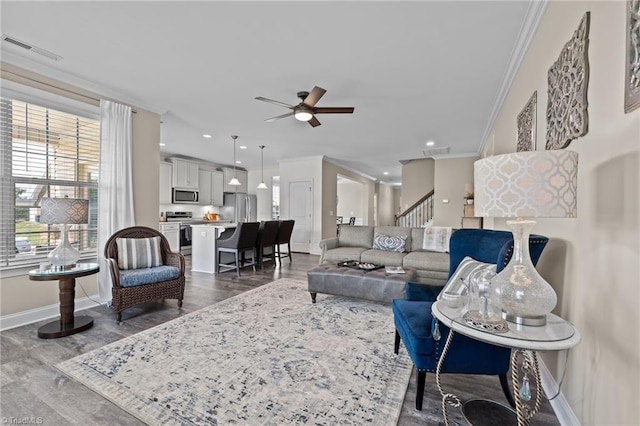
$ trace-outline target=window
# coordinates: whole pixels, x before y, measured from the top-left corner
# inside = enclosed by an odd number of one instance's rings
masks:
[[[95,256],[97,245],[97,197],[98,185],[100,125],[99,120],[65,112],[13,99],[0,98],[0,199],[2,203],[0,210],[0,269],[12,266],[33,264],[43,261],[48,253],[58,244],[60,233],[56,226],[39,224],[40,204],[42,197],[64,197],[89,199],[89,223],[85,225],[74,225],[69,233],[70,242],[78,248],[82,254]]]
[[[280,176],[273,176],[272,179],[272,219],[279,220],[280,214]]]

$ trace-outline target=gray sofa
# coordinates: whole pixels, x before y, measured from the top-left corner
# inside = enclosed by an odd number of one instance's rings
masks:
[[[339,237],[322,240],[319,244],[321,251],[320,264],[333,264],[347,260],[354,260],[390,266],[398,266],[416,268],[416,282],[434,285],[444,285],[447,281],[449,269],[449,253],[423,251],[424,228],[415,228],[388,226],[342,226]],[[393,236],[406,236],[405,249],[403,253],[373,249],[375,233]]]

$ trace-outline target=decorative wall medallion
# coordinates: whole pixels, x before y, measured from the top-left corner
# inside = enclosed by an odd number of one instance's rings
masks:
[[[587,92],[589,75],[588,52],[588,38],[590,19],[590,12],[586,12],[572,38],[564,46],[557,60],[550,68],[548,74],[547,130],[546,139],[546,150],[566,148],[572,140],[585,135],[588,131]]]
[[[627,4],[626,39],[626,61],[625,66],[626,70],[625,87],[625,100],[624,109],[625,113],[630,112],[640,106],[640,0],[629,0]]]
[[[537,100],[537,91],[534,91],[532,95],[525,105],[521,112],[517,115],[517,151],[533,151],[536,147],[536,122]]]

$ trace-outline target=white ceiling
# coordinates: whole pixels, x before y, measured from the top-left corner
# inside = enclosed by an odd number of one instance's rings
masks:
[[[383,182],[400,182],[402,160],[424,158],[425,141],[436,141],[434,148],[449,147],[451,156],[477,154],[503,91],[534,8],[531,1],[325,2],[206,2],[0,2],[2,33],[62,56],[57,62],[2,42],[2,60],[22,66],[162,114],[161,151],[231,165],[233,145],[230,135],[239,134],[238,143],[249,148],[237,152],[244,168],[260,169],[260,145],[264,143],[264,168],[275,167],[280,159],[323,155]],[[269,123],[263,120],[290,111],[279,106],[255,100],[256,95],[295,105],[297,91],[310,91],[316,85],[328,90],[317,106],[354,106],[354,115],[317,115],[322,125],[314,128],[291,117]],[[211,140],[201,137],[205,133],[212,134]]]

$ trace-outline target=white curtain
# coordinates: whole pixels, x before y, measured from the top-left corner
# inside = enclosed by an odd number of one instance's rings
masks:
[[[100,265],[98,280],[99,295],[102,300],[111,301],[111,283],[110,274],[104,258],[104,246],[109,237],[116,231],[126,227],[133,226],[135,221],[133,203],[132,166],[132,128],[131,107],[106,100],[100,100],[101,120],[100,161],[98,227],[98,257]]]

